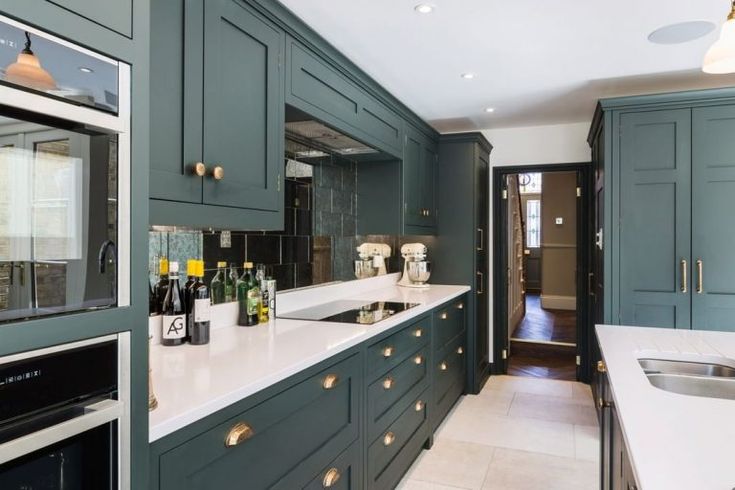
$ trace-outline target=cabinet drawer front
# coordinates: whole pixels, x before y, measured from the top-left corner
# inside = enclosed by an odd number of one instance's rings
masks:
[[[358,437],[358,415],[361,387],[361,358],[356,355],[321,372],[185,443],[161,456],[161,489],[166,490],[231,488],[234,481],[247,482],[248,488],[268,488],[302,464],[313,464],[319,469]],[[246,424],[253,432],[242,435],[242,442],[227,448],[226,441],[232,438],[236,442],[234,430],[240,424]]]
[[[463,297],[445,305],[434,313],[434,325],[433,338],[435,350],[441,349],[450,341],[455,338],[458,333],[465,328],[465,298]]]
[[[448,392],[452,391],[452,387],[458,383],[464,387],[464,376],[466,369],[466,345],[465,332],[463,329],[454,339],[447,344],[445,348],[437,352],[434,358],[434,399],[437,404],[442,401]]]
[[[395,368],[373,382],[368,389],[368,434],[371,438],[379,433],[407,407],[428,385],[429,349],[426,345]]]
[[[337,490],[359,490],[362,486],[362,474],[361,453],[359,443],[354,443],[351,447],[330,463],[321,471],[317,477],[304,487],[305,490],[320,490],[324,489]]]
[[[87,0],[48,0],[50,3],[55,4],[120,34],[132,39],[132,18],[133,0],[96,0],[91,2]]]
[[[429,317],[425,317],[420,320],[411,324],[392,335],[372,345],[368,349],[368,373],[371,380],[383,375],[389,370],[401,363],[420,348],[427,344],[430,333],[430,321]]]
[[[411,442],[415,438],[425,439],[427,435],[427,411],[425,405],[417,411],[416,402],[427,399],[428,390],[423,393],[407,408],[403,412],[368,448],[368,474],[371,483],[379,481],[382,475],[386,472],[397,457]]]

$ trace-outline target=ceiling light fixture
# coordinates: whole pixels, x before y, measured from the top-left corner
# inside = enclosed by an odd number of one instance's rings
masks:
[[[495,110],[496,109],[492,107],[488,107],[483,110],[487,113],[493,113]]]
[[[5,71],[5,79],[10,82],[39,90],[53,90],[57,88],[56,84],[52,76],[42,67],[39,59],[31,49],[31,40],[29,32],[25,32],[26,41],[24,49],[18,54],[16,62],[8,65]]]
[[[80,71],[84,73],[93,73],[94,71],[94,70],[88,67],[82,66],[78,68],[79,70]]]
[[[414,7],[414,9],[417,13],[424,14],[428,14],[433,12],[435,7],[433,5],[427,4],[419,4]]]
[[[461,78],[468,80],[474,79],[475,78],[475,74],[470,72],[466,72],[461,74]]]
[[[731,10],[726,20],[721,29],[719,38],[709,49],[705,55],[702,69],[705,73],[714,74],[722,74],[735,73],[735,0],[733,0]]]

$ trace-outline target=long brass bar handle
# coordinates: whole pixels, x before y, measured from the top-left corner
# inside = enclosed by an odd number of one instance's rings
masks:
[[[702,259],[697,259],[696,263],[697,265],[698,276],[697,287],[697,294],[702,294],[703,292],[703,263]]]
[[[681,284],[680,288],[682,293],[687,293],[687,282],[688,284],[687,271],[688,267],[687,266],[687,260],[685,259],[681,259],[680,263],[681,273]]]

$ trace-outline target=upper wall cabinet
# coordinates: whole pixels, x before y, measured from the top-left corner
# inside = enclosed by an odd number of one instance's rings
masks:
[[[402,152],[403,130],[403,120],[393,111],[359,87],[336,68],[293,39],[288,38],[287,61],[288,68],[286,98],[287,103],[368,144],[400,158]]]
[[[402,184],[403,182],[404,210],[404,233],[411,234],[434,234],[436,224],[435,179],[438,151],[436,142],[412,126],[407,124],[404,150]]]
[[[178,0],[152,3],[151,65],[151,223],[267,229],[280,229],[283,223],[282,164],[284,141],[284,78],[281,64],[285,43],[285,33],[239,0]]]
[[[85,0],[47,0],[49,3],[57,5],[81,16],[93,22],[116,32],[130,38],[132,37],[133,0],[97,0],[93,1]]]

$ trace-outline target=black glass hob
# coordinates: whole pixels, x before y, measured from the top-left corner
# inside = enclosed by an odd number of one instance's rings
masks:
[[[278,318],[289,319],[361,324],[370,325],[419,305],[419,303],[387,302],[365,302],[344,300],[329,303],[301,310],[286,313],[278,314]]]

